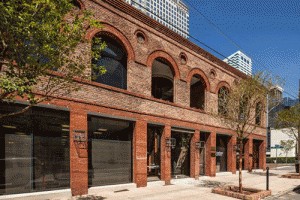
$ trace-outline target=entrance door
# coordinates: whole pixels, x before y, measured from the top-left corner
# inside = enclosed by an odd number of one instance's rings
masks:
[[[201,148],[200,149],[200,175],[205,175],[205,147]]]
[[[200,150],[199,148],[200,154],[200,175],[205,175],[205,154],[206,150],[205,145],[206,138],[206,134],[201,132],[200,135]]]
[[[189,177],[190,175],[190,143],[192,135],[192,134],[187,133],[175,132],[172,131],[172,136],[176,141],[175,149],[174,147],[171,152],[171,157],[172,173],[173,177],[178,178]]]
[[[227,146],[228,140],[227,136],[217,135],[217,139],[216,146],[217,144],[216,151],[216,171],[219,172],[227,171]]]
[[[147,176],[148,176],[147,180],[149,181],[153,181],[160,180],[160,152],[161,140],[161,136],[163,129],[162,127],[148,125],[147,136]]]
[[[253,169],[259,169],[259,151],[260,141],[256,140],[253,140],[253,159],[252,166],[253,164]]]

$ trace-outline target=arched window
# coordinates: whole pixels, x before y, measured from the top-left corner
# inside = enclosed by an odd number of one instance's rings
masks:
[[[259,102],[256,104],[255,113],[255,124],[257,125],[261,125],[261,121],[262,109],[262,104],[263,103]]]
[[[228,103],[228,99],[229,89],[226,87],[225,86],[221,87],[218,91],[218,113],[225,116],[228,114],[228,108],[227,110],[228,106],[227,108]]]
[[[174,80],[174,74],[172,70],[171,69],[171,65],[169,62],[162,58],[157,58],[153,61],[152,68],[152,96],[158,99],[160,99],[168,101],[173,102],[173,94],[174,90],[173,86]]]
[[[196,74],[192,77],[190,84],[190,107],[191,107],[204,110],[205,104],[205,94],[206,86],[205,82],[200,75]]]
[[[79,1],[77,0],[72,0],[71,4],[72,3],[74,7],[73,9],[79,10],[83,8],[82,7]]]
[[[102,33],[95,36],[96,37],[101,38],[101,41],[105,41],[106,47],[101,53],[100,58],[92,57],[92,63],[96,68],[96,70],[93,66],[92,72],[93,80],[99,83],[105,84],[111,86],[123,89],[127,89],[127,53],[121,42],[117,38],[112,35],[108,33]],[[106,69],[106,73],[102,75],[98,75],[97,67],[102,66]],[[100,48],[96,43],[94,38],[92,48]]]

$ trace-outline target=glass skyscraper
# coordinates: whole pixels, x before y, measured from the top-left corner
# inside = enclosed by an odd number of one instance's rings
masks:
[[[136,8],[140,10],[152,18],[156,20],[169,28],[182,36],[186,38],[188,38],[189,30],[189,10],[187,6],[181,1],[183,0],[124,0],[128,3]]]

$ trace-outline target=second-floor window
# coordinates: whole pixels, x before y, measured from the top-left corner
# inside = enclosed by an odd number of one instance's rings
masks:
[[[173,102],[174,82],[174,74],[172,70],[171,69],[171,64],[167,63],[169,62],[167,61],[162,58],[158,58],[154,60],[152,67],[152,96],[158,99],[160,99],[168,101]]]
[[[228,102],[229,98],[228,100],[229,89],[226,87],[224,86],[220,88],[218,92],[218,113],[224,116],[226,116],[228,113],[228,109],[227,104],[228,106]]]
[[[106,73],[102,75],[97,75],[97,70],[93,68],[92,73],[93,73],[94,81],[107,85],[123,89],[127,89],[127,53],[121,42],[117,38],[112,35],[108,33],[102,33],[95,36],[100,37],[102,41],[106,43],[106,47],[101,53],[100,58],[96,59],[97,58],[92,58],[92,63],[98,66],[102,66],[106,68]],[[93,48],[99,48],[93,42]]]
[[[190,87],[190,107],[191,107],[204,110],[205,104],[205,95],[206,85],[204,81],[200,75],[197,74],[192,77]]]
[[[255,124],[257,125],[261,125],[261,121],[262,109],[262,104],[263,103],[259,102],[256,104],[255,113]]]

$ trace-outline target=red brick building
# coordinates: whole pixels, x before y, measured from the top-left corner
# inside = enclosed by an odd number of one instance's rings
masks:
[[[91,51],[93,37],[101,37],[108,45],[99,61],[87,57],[87,66],[92,62],[106,66],[107,73],[93,81],[80,81],[82,89],[67,97],[56,99],[37,108],[23,118],[35,118],[32,116],[41,116],[25,126],[22,117],[15,121],[2,122],[1,133],[4,143],[0,149],[2,161],[15,155],[11,149],[24,146],[24,151],[19,157],[31,159],[18,175],[31,180],[22,186],[12,187],[15,174],[9,175],[8,164],[16,169],[20,164],[10,161],[0,162],[0,168],[5,168],[4,173],[0,178],[0,194],[6,194],[50,190],[70,187],[73,195],[87,194],[89,187],[133,182],[139,187],[147,186],[148,181],[163,179],[168,185],[172,178],[189,177],[197,178],[202,175],[215,176],[218,171],[236,172],[236,152],[234,148],[236,141],[235,132],[227,128],[218,120],[210,116],[208,112],[218,112],[218,93],[221,88],[229,89],[236,79],[245,78],[245,75],[179,35],[120,0],[81,0],[80,7],[94,12],[94,17],[104,25],[104,29],[89,29],[86,36],[92,43],[79,46],[79,51]],[[265,170],[265,122],[262,117],[261,127],[257,127],[245,143],[244,169],[260,168]],[[55,165],[50,161],[58,157],[62,158]],[[17,131],[21,126],[28,127],[28,131]],[[37,120],[46,125],[40,127],[34,123]],[[25,145],[31,146],[33,150],[26,150]],[[54,145],[56,150],[46,150]],[[88,70],[86,74],[93,74],[92,70]],[[1,107],[1,110],[14,109]],[[61,167],[66,170],[57,172]],[[22,136],[22,143],[18,138]],[[66,183],[61,185],[63,179]]]

